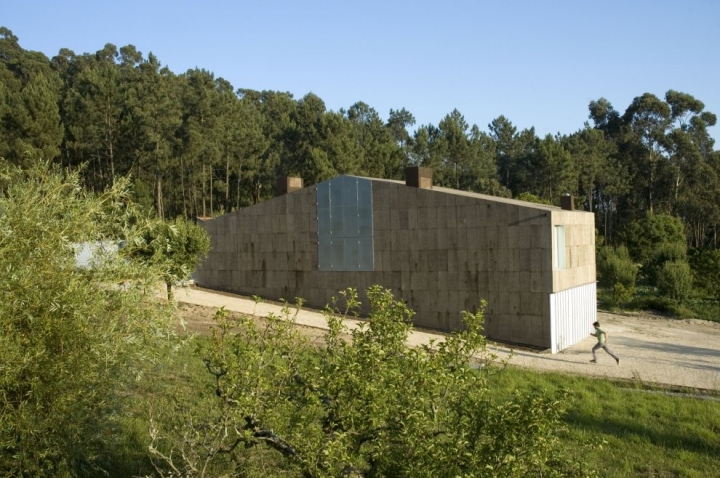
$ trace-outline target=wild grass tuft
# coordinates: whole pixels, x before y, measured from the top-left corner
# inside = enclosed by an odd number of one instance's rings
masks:
[[[702,399],[690,394],[667,393],[657,390],[649,390],[642,383],[641,377],[626,383],[552,373],[544,373],[508,368],[506,372],[495,377],[495,393],[501,396],[514,389],[527,390],[555,390],[564,388],[571,391],[572,403],[565,420],[568,428],[563,437],[567,447],[584,456],[589,465],[605,477],[699,477],[720,476],[720,397],[710,396]]]

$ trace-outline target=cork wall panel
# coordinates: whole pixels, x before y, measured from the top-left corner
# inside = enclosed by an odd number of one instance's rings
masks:
[[[341,288],[354,287],[364,296],[363,289],[376,283],[388,288],[416,312],[415,322],[418,326],[446,330],[460,328],[462,310],[476,311],[482,300],[488,300],[486,333],[498,340],[541,346],[548,344],[549,294],[559,288],[576,286],[578,282],[594,280],[594,222],[591,214],[557,210],[433,190],[419,189],[392,182],[372,181],[373,271],[321,271],[317,269],[325,258],[318,254],[317,196],[314,186],[206,222],[203,226],[211,234],[212,252],[196,273],[198,283],[214,288],[267,296],[271,293],[304,298],[309,306],[324,307]],[[556,223],[566,225],[566,270],[553,270],[553,227]]]

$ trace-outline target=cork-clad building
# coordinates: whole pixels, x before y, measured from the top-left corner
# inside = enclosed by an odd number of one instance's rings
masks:
[[[323,308],[341,290],[353,286],[361,293],[375,283],[390,289],[415,312],[415,325],[449,332],[460,327],[462,310],[475,311],[483,298],[487,301],[485,331],[490,339],[559,351],[588,336],[596,317],[596,283],[594,214],[573,209],[571,196],[562,197],[562,208],[432,186],[432,171],[424,168],[408,168],[406,182],[343,175],[306,188],[298,178],[288,178],[279,183],[280,196],[201,223],[211,237],[211,253],[193,274],[197,286],[293,302],[299,296],[311,307]]]

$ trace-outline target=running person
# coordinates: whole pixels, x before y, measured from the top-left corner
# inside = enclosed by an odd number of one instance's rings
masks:
[[[608,334],[601,329],[600,328],[600,323],[596,321],[593,325],[595,329],[595,333],[589,334],[597,337],[597,343],[592,349],[593,359],[589,362],[595,363],[597,362],[596,351],[601,348],[603,349],[611,356],[615,359],[619,366],[620,358],[613,353],[611,349],[607,345],[607,340]]]

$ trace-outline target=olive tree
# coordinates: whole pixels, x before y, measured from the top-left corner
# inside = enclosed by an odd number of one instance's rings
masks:
[[[166,285],[168,301],[173,299],[172,285],[176,282],[186,280],[201,260],[206,257],[210,248],[210,239],[203,228],[180,217],[171,222],[157,220],[144,230],[141,240],[129,245],[127,251],[127,255],[141,260],[149,264],[153,264],[161,269],[163,281]]]
[[[482,311],[463,314],[464,329],[432,343],[415,347],[407,346],[413,313],[388,290],[375,285],[366,291],[372,312],[353,329],[344,320],[359,309],[356,291],[348,288],[325,314],[330,329],[320,344],[310,345],[294,324],[290,307],[282,315],[268,317],[260,326],[254,317],[232,318],[221,308],[212,337],[198,352],[212,379],[200,408],[181,403],[174,408],[172,419],[158,417],[151,431],[151,447],[159,472],[166,476],[251,476],[356,477],[569,476],[574,473],[557,441],[568,398],[564,393],[554,397],[541,392],[496,401],[489,397],[489,379],[503,367],[486,347]],[[163,429],[161,423],[181,423],[175,430]]]
[[[0,476],[72,476],[82,474],[99,475],[103,459],[102,454],[117,438],[114,425],[119,414],[118,395],[126,386],[140,377],[159,352],[170,330],[171,310],[156,300],[154,291],[159,275],[153,268],[124,259],[118,254],[98,254],[87,267],[77,267],[76,252],[80,244],[102,244],[136,240],[145,223],[128,198],[127,180],[118,180],[112,188],[97,196],[83,191],[77,173],[63,171],[45,164],[38,164],[27,170],[11,168],[3,163],[0,190],[0,382]]]

